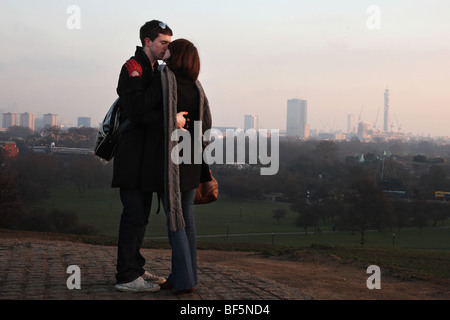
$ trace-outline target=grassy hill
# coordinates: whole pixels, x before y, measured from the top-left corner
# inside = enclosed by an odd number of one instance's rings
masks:
[[[289,205],[270,201],[240,200],[221,198],[217,202],[212,204],[195,206],[196,225],[199,241],[208,242],[222,242],[274,244],[278,245],[300,247],[307,247],[313,244],[352,246],[359,246],[359,235],[351,232],[333,232],[331,225],[324,224],[320,226],[321,232],[317,232],[311,227],[306,235],[304,230],[295,226],[295,220],[298,214],[291,210]],[[100,235],[116,237],[122,209],[117,189],[105,188],[97,188],[87,189],[84,194],[79,193],[75,187],[52,190],[50,198],[43,201],[35,206],[50,210],[54,208],[75,212],[81,222],[94,226]],[[365,245],[370,247],[428,249],[445,251],[450,249],[450,227],[433,228],[429,227],[421,229],[412,229],[376,231],[367,232]],[[157,215],[157,200],[155,195],[153,203],[151,216],[146,235],[147,239],[165,239],[167,234],[166,225],[166,218],[163,210]],[[274,209],[283,208],[287,211],[287,216],[277,221],[272,217]]]

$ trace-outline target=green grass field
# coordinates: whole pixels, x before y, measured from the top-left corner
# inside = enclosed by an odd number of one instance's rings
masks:
[[[272,244],[299,247],[307,247],[313,244],[348,246],[359,246],[360,235],[349,232],[331,232],[331,226],[321,226],[322,233],[314,233],[311,227],[305,235],[304,230],[295,226],[296,213],[290,210],[289,205],[272,202],[260,201],[243,201],[220,198],[217,202],[212,204],[195,206],[196,225],[199,241],[216,242],[255,243]],[[36,206],[49,210],[53,208],[75,212],[81,222],[94,226],[100,235],[116,237],[121,213],[121,206],[118,189],[104,188],[88,189],[83,196],[74,188],[63,188],[52,191],[50,199],[46,199]],[[444,251],[450,250],[450,228],[429,228],[417,229],[408,229],[379,232],[375,231],[367,231],[365,237],[365,247],[428,249]],[[145,237],[153,239],[165,238],[167,233],[165,212],[156,213],[157,201],[155,196],[153,203],[150,220]],[[272,218],[272,212],[278,208],[285,208],[288,215],[278,222]]]
[[[337,256],[343,259],[366,265],[375,264],[382,265],[389,273],[404,279],[418,278],[425,279],[430,276],[450,278],[450,227],[411,229],[379,232],[371,231],[366,232],[364,246],[359,245],[360,235],[349,232],[331,232],[331,226],[319,226],[324,231],[316,234],[311,227],[307,235],[294,224],[297,214],[290,210],[289,205],[262,201],[241,201],[221,198],[214,204],[195,206],[198,241],[198,249],[254,251],[269,255],[295,254],[308,256],[316,254]],[[53,208],[77,213],[80,222],[88,224],[97,229],[98,236],[77,236],[77,238],[89,243],[108,245],[116,245],[121,208],[118,190],[108,188],[88,189],[83,196],[74,188],[62,188],[51,191],[51,197],[36,205],[49,211]],[[155,196],[144,247],[168,248],[166,221],[164,212],[156,213],[157,205]],[[288,215],[278,222],[272,218],[272,211],[278,208],[286,208]]]

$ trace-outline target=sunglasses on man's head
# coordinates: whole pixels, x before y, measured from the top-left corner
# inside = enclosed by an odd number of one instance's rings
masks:
[[[153,29],[152,30],[152,31],[148,33],[150,35],[151,34],[159,28],[163,29],[164,30],[169,27],[168,26],[167,24],[163,22],[159,22],[158,26]]]
[[[152,32],[159,28],[163,29],[164,31],[168,26],[167,24],[163,22],[159,22],[158,26],[152,30]]]

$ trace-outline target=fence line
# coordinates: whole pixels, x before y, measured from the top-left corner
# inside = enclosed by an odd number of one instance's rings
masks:
[[[240,237],[264,236],[270,236],[271,238],[272,244],[274,244],[275,236],[280,235],[298,235],[313,234],[318,233],[314,231],[310,231],[308,232],[296,232],[274,233],[241,233],[237,234],[229,233],[224,234],[208,235],[198,235],[195,237],[200,238],[219,238]],[[167,236],[159,236],[157,237],[146,237],[143,239],[148,240],[162,240],[167,239]],[[333,231],[328,231],[331,232]]]

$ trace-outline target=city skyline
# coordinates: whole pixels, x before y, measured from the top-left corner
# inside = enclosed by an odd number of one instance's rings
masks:
[[[0,3],[0,37],[3,49],[0,53],[0,110],[15,105],[18,112],[51,112],[75,126],[79,116],[91,117],[93,126],[99,123],[117,95],[115,90],[121,66],[132,55],[139,44],[138,33],[140,26],[153,18],[165,21],[174,31],[173,39],[184,38],[191,40],[199,48],[202,64],[200,79],[210,102],[214,126],[243,126],[243,115],[258,114],[261,128],[286,129],[286,99],[303,99],[308,101],[308,121],[312,129],[328,132],[347,129],[347,114],[361,115],[362,120],[383,125],[384,89],[389,88],[389,113],[391,120],[400,122],[403,132],[424,136],[449,136],[450,96],[447,91],[450,45],[448,41],[450,22],[445,13],[450,12],[450,3],[436,0],[427,1],[350,0],[343,2],[323,1],[305,2],[281,0],[281,2],[232,0],[222,3],[198,0],[193,2],[176,1],[158,7],[151,1],[131,1],[132,5],[115,2],[79,0],[75,2],[50,0],[44,3],[27,0],[20,2],[5,0]]]
[[[17,112],[16,107],[0,109],[0,116],[2,116],[2,128],[6,129],[11,126],[23,126],[34,130],[35,122],[44,122],[40,125],[36,125],[37,130],[46,127],[57,126],[62,128],[86,126],[96,128],[97,124],[91,125],[91,117],[81,116],[77,116],[76,124],[70,123],[63,119],[58,119],[58,115],[47,113],[38,112],[36,118],[34,113],[24,112]],[[307,119],[307,100],[299,99],[287,99],[286,115],[287,114],[285,127],[279,130],[285,132],[289,136],[294,136],[302,138],[307,138],[310,136],[309,132],[310,128]],[[244,114],[243,126],[224,126],[229,127],[243,128],[244,130],[251,129],[259,130],[261,128],[259,115],[249,114]],[[384,95],[385,99],[384,131],[388,131],[386,128],[386,124],[389,118],[388,113],[388,90],[387,88]],[[349,123],[347,123],[347,130],[339,129],[331,132],[343,132],[350,133],[355,130],[349,128]],[[311,129],[320,132],[326,132],[314,128]],[[352,116],[354,122],[354,115],[349,113],[348,117]],[[44,120],[50,116],[53,120]],[[352,126],[357,125],[356,121]],[[358,122],[363,121],[360,118]]]
[[[395,116],[396,125],[390,115],[389,101],[390,91],[386,88],[383,95],[384,99],[384,113],[382,119],[382,125],[377,126],[380,108],[374,122],[366,121],[362,118],[363,108],[361,110],[357,121],[354,114],[347,114],[346,129],[322,130],[310,126],[307,119],[308,107],[307,109],[308,101],[301,99],[287,99],[286,114],[286,121],[284,129],[276,128],[288,136],[302,138],[321,137],[327,139],[339,139],[348,138],[353,135],[363,139],[366,138],[368,129],[377,137],[389,137],[385,134],[393,134],[390,138],[398,137],[415,136],[410,132],[405,134],[402,130],[401,125]],[[57,126],[61,128],[78,127],[82,126],[87,127],[98,128],[97,124],[91,125],[91,117],[81,116],[77,116],[76,125],[68,122],[62,119],[58,121],[58,115],[49,113],[45,114],[39,112],[36,118],[34,113],[24,112],[17,113],[14,106],[12,111],[8,108],[0,109],[0,111],[6,110],[7,112],[0,112],[2,128],[5,129],[11,126],[21,126],[28,127],[34,131],[34,126],[37,129],[43,129],[49,127]],[[243,114],[243,126],[240,125],[214,126],[224,128],[233,128],[253,129],[257,130],[270,128],[265,128],[260,125],[261,120],[259,115],[249,114]]]
[[[1,129],[7,129],[11,127],[18,126],[28,128],[32,131],[54,127],[62,127],[58,121],[58,115],[49,113],[43,114],[39,112],[37,118],[35,113],[23,112],[19,113],[8,111],[10,112],[6,112],[0,113],[2,121],[1,120],[2,125]]]

